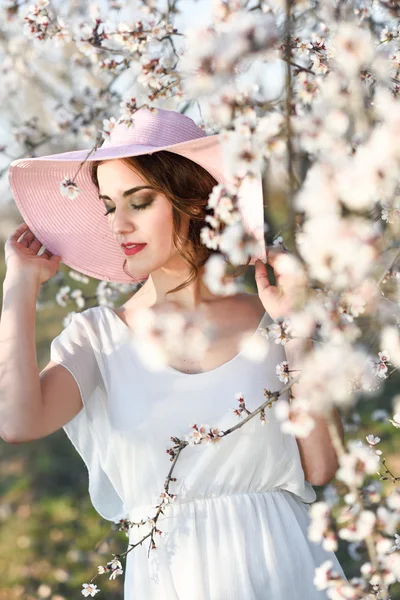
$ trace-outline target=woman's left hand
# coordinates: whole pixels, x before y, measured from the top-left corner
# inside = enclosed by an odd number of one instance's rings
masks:
[[[284,253],[279,250],[273,250],[269,249],[267,252],[267,264],[270,264],[274,270],[276,282],[276,286],[271,284],[268,277],[266,265],[261,260],[257,259],[255,263],[255,278],[259,297],[267,313],[274,319],[278,317],[286,317],[292,312],[294,305],[293,288],[290,290],[285,289],[282,281],[283,279],[274,267],[279,255]]]

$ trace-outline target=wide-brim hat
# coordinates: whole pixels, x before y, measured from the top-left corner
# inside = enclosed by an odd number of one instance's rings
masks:
[[[158,108],[156,112],[141,107],[133,116],[134,126],[118,122],[100,148],[90,154],[91,149],[68,152],[33,158],[24,158],[13,161],[9,168],[9,181],[16,204],[25,222],[44,247],[52,253],[61,256],[61,261],[76,271],[100,280],[121,283],[130,283],[144,279],[135,277],[135,273],[130,277],[123,269],[125,258],[124,252],[112,232],[108,220],[104,216],[104,208],[98,197],[98,191],[91,178],[91,162],[137,156],[167,150],[185,157],[202,166],[220,183],[225,183],[223,151],[219,134],[208,136],[187,116],[175,111]],[[259,252],[251,257],[250,265],[258,258],[265,262],[264,220],[262,180],[261,175],[252,179],[247,179],[241,190],[238,205],[245,230],[252,234],[258,242]],[[62,181],[72,178],[81,192],[74,199],[62,194],[60,185]]]

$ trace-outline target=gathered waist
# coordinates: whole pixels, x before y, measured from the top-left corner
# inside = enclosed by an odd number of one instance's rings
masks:
[[[179,499],[179,497],[171,503],[165,505],[166,513],[170,510],[184,505],[193,504],[210,501],[216,501],[224,499],[233,499],[237,497],[241,498],[248,497],[254,497],[258,498],[262,496],[270,494],[283,493],[293,495],[291,491],[278,487],[268,490],[248,492],[239,492],[201,496],[190,498]],[[127,519],[132,520],[155,516],[154,515],[156,510],[155,505],[145,504],[137,505],[126,514],[128,514]]]
[[[237,496],[261,496],[265,494],[280,492],[286,492],[286,490],[279,488],[274,488],[270,490],[255,491],[251,492],[238,492],[222,494],[218,494],[203,496],[192,498],[185,499],[181,500],[177,499],[173,504],[179,505],[180,504],[192,503],[210,500],[214,500],[222,498],[233,498]]]

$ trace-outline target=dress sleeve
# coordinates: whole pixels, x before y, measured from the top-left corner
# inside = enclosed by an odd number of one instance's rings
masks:
[[[89,310],[75,314],[66,328],[52,341],[50,351],[50,359],[60,364],[72,374],[80,390],[83,406],[79,413],[62,427],[87,467],[89,480],[89,493],[93,506],[100,516],[107,520],[117,522],[124,517],[123,501],[114,486],[107,471],[107,454],[110,436],[110,424],[106,389],[98,363],[96,347],[97,343],[87,315]]]

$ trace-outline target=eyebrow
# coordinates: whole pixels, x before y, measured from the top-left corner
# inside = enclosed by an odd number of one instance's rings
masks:
[[[122,195],[124,198],[133,194],[138,191],[142,190],[143,189],[156,189],[151,186],[138,186],[124,191]],[[111,200],[113,199],[106,195],[99,195],[99,199],[103,200],[108,199],[106,200]]]

